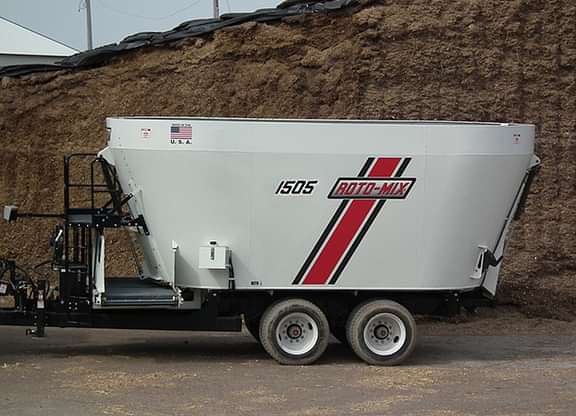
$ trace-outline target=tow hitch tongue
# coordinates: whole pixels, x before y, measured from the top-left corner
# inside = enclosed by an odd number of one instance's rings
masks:
[[[35,325],[33,329],[27,329],[25,334],[37,337],[45,337],[46,316],[45,312],[46,306],[46,301],[49,289],[48,279],[38,278],[35,284],[23,268],[18,266],[14,260],[0,258],[0,296],[12,296],[14,301],[9,313],[25,313],[34,319],[25,322]]]
[[[19,213],[19,207],[12,205],[5,205],[3,211],[3,219],[8,222],[11,222],[15,221],[19,218],[63,218],[63,214],[41,213]]]

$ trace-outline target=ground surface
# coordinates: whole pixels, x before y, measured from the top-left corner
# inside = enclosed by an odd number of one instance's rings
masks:
[[[23,328],[0,327],[0,414],[8,416],[95,415],[250,415],[254,414],[321,415],[363,414],[380,415],[573,415],[576,408],[576,324],[557,321],[528,319],[512,313],[505,318],[487,317],[461,323],[425,321],[420,323],[421,335],[419,346],[406,366],[393,368],[371,367],[359,362],[347,348],[334,341],[319,364],[307,367],[284,367],[274,363],[248,334],[223,334],[61,329],[50,329],[48,338],[39,340],[25,337]]]

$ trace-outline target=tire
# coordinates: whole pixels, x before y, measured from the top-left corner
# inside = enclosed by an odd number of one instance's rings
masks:
[[[347,338],[351,347],[358,357],[369,364],[374,365],[392,366],[402,363],[414,350],[416,343],[416,324],[412,315],[406,308],[395,302],[388,300],[374,300],[359,305],[351,314],[347,323]]]
[[[261,344],[271,357],[281,364],[286,365],[305,365],[313,363],[320,358],[326,349],[330,334],[329,325],[325,314],[314,304],[304,299],[285,299],[272,304],[263,314],[260,325],[260,336]]]
[[[259,334],[260,318],[258,317],[249,317],[245,315],[244,316],[244,323],[247,330],[250,334],[256,341],[260,342],[260,332]]]

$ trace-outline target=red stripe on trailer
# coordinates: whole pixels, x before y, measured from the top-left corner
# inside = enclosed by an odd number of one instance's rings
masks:
[[[353,200],[349,206],[327,242],[304,278],[303,284],[325,284],[329,279],[332,274],[374,206],[377,200]],[[367,175],[369,177],[388,177],[392,176],[400,162],[401,158],[378,158]]]

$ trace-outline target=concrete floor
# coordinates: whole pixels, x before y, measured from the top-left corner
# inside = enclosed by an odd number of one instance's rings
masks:
[[[165,332],[59,329],[48,328],[48,339],[25,338],[24,328],[0,327],[0,415],[30,416],[35,415],[122,415],[326,415],[362,414],[379,415],[576,415],[576,332],[573,325],[559,326],[553,336],[529,331],[535,324],[528,322],[523,325],[525,335],[459,335],[457,326],[445,323],[423,324],[423,333],[446,333],[441,336],[422,336],[412,359],[400,368],[370,367],[358,361],[346,347],[335,342],[330,344],[326,354],[318,364],[306,367],[284,367],[273,362],[250,336],[246,334],[169,333]]]

